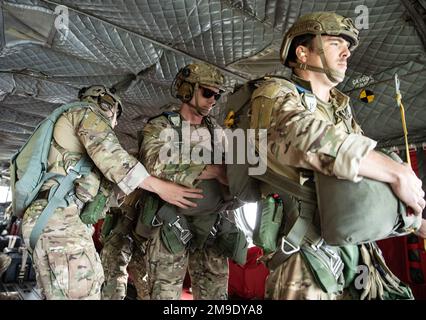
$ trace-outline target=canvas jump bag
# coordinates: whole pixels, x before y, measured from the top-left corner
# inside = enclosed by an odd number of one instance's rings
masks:
[[[321,235],[329,245],[338,245],[359,244],[407,234],[419,228],[422,220],[422,215],[408,214],[405,204],[395,196],[389,184],[365,178],[356,183],[315,172],[315,181],[321,225]],[[387,154],[397,162],[403,162],[396,154]]]

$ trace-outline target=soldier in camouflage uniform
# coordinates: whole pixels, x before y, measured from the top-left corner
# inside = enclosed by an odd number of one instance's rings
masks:
[[[124,150],[113,131],[122,110],[121,101],[115,94],[103,86],[96,86],[80,89],[79,96],[81,101],[87,102],[88,106],[71,109],[63,113],[56,122],[48,158],[49,166],[48,171],[65,175],[68,169],[75,165],[84,154],[88,155],[93,165],[90,173],[75,180],[75,193],[68,207],[56,209],[43,230],[32,254],[38,285],[47,299],[99,299],[104,276],[101,263],[92,240],[92,228],[81,221],[79,216],[86,203],[92,201],[99,192],[110,198],[105,206],[105,212],[110,204],[116,203],[118,193],[128,194],[139,187],[158,193],[161,198],[170,203],[186,207],[192,203],[185,197],[201,198],[200,190],[193,190],[164,181],[149,175],[142,164]],[[49,190],[57,183],[52,179],[46,181],[37,197],[27,209],[24,215],[22,229],[24,240],[28,243],[33,228],[39,216],[48,203]]]
[[[347,67],[347,62],[352,50],[358,46],[358,32],[351,20],[331,12],[320,12],[306,15],[298,19],[284,37],[281,52],[281,62],[292,68],[293,73],[290,81],[278,78],[271,78],[254,91],[252,97],[252,108],[251,127],[268,129],[268,169],[301,185],[307,181],[311,181],[309,172],[315,171],[356,182],[365,177],[389,183],[396,195],[419,214],[425,206],[424,195],[420,181],[409,167],[395,162],[375,151],[376,141],[364,136],[360,128],[353,118],[348,97],[334,87],[343,81]],[[326,292],[321,288],[301,250],[292,244],[289,238],[280,240],[288,253],[285,259],[272,270],[266,284],[266,299],[337,299],[341,292],[335,291]],[[295,196],[284,200],[284,214],[301,212],[304,203]],[[320,239],[319,222],[315,218],[308,234],[312,237]],[[304,237],[301,243],[320,247],[320,242],[312,244],[311,239]],[[280,249],[264,258],[268,266]]]
[[[8,255],[0,252],[0,279],[7,270],[9,267],[12,261],[12,258]],[[8,293],[4,292],[0,292],[0,300],[18,300],[19,298],[16,294]]]
[[[159,230],[148,243],[146,256],[148,277],[151,299],[180,299],[184,277],[188,268],[191,280],[194,299],[227,299],[228,273],[228,267],[227,258],[220,254],[214,245],[205,247],[203,242],[199,248],[191,249],[185,248],[182,252],[175,254],[171,253],[163,243]],[[150,120],[143,129],[144,137],[141,149],[142,160],[150,174],[190,187],[199,187],[205,190],[204,195],[208,202],[215,197],[222,199],[221,191],[227,184],[224,165],[196,163],[191,159],[188,164],[172,163],[163,163],[159,155],[166,142],[160,136],[163,129],[172,128],[171,123],[165,115],[161,115]],[[174,95],[182,101],[179,112],[181,120],[190,122],[191,137],[197,136],[197,129],[202,128],[206,129],[208,120],[216,128],[221,128],[214,119],[208,116],[220,95],[224,79],[220,72],[206,64],[193,63],[188,65],[180,70],[176,77],[173,85]],[[218,208],[211,208],[203,212],[194,215],[184,211],[179,211],[190,221],[195,225],[198,218],[209,222],[212,228],[220,212]],[[208,193],[201,182],[215,184]],[[190,148],[191,152],[199,141],[195,142],[192,137]],[[202,238],[193,227],[194,239]],[[181,157],[178,152],[171,157]]]
[[[0,251],[0,277],[2,276],[4,272],[8,269],[11,263],[11,257],[4,253],[1,253]]]
[[[132,280],[137,292],[137,300],[144,300],[149,299],[149,294],[146,273],[144,256],[145,248],[145,242],[140,239],[132,233],[136,216],[135,211],[135,206],[128,206],[126,197],[125,203],[119,208],[112,208],[109,213],[109,217],[114,220],[114,226],[110,233],[106,235],[102,242],[104,244],[100,254],[105,276],[105,280],[102,289],[102,300],[123,300],[127,294],[127,285],[130,272]]]

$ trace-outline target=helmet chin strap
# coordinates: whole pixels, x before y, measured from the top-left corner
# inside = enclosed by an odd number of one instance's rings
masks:
[[[199,102],[198,101],[198,97],[197,93],[199,89],[199,85],[198,82],[194,85],[193,95],[195,98],[195,105],[190,102],[191,101],[187,102],[188,105],[194,109],[197,113],[199,115],[203,117],[206,116],[200,112]]]
[[[304,70],[309,70],[315,72],[321,73],[325,73],[327,77],[331,82],[336,83],[340,83],[344,79],[345,75],[344,73],[332,69],[328,66],[324,52],[323,46],[323,42],[320,34],[317,34],[315,38],[317,42],[318,50],[323,67],[322,68],[309,65],[303,63],[289,62],[290,67],[299,69]]]

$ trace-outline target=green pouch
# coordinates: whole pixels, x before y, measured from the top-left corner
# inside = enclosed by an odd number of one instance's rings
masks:
[[[344,285],[343,268],[343,264],[337,249],[326,245],[322,245],[316,249],[309,245],[303,245],[300,251],[305,261],[309,267],[317,283],[325,293],[339,293],[343,292]]]
[[[215,242],[217,246],[223,253],[223,255],[231,259],[242,266],[246,263],[248,244],[246,237],[243,231],[238,228],[235,223],[232,222],[226,218],[222,218],[216,240]]]
[[[80,217],[81,221],[85,224],[93,224],[97,223],[98,220],[104,218],[105,208],[107,200],[107,197],[101,192],[99,192],[92,201],[85,205],[84,209],[83,210],[80,215]]]
[[[345,246],[339,247],[340,252],[340,256],[343,262],[344,266],[343,272],[345,283],[345,288],[349,287],[357,275],[357,270],[359,263],[359,250],[357,245],[347,245]]]
[[[281,225],[283,217],[283,204],[281,199],[276,195],[269,195],[259,203],[258,208],[257,214],[256,225],[253,234],[253,243],[259,247],[263,248],[265,254],[275,251],[277,244],[277,239]]]
[[[116,225],[118,220],[118,214],[110,209],[110,212],[105,216],[104,221],[102,225],[101,231],[100,238],[102,242],[109,236]]]
[[[172,227],[167,224],[163,224],[161,227],[161,239],[164,245],[170,253],[174,254],[178,254],[183,252],[186,248],[186,247],[178,237]]]
[[[156,195],[150,192],[146,192],[138,203],[137,205],[137,209],[139,212],[138,219],[135,228],[134,233],[137,235],[147,239],[151,239],[155,232],[156,223],[153,226],[154,218],[159,209],[161,201],[160,198]]]

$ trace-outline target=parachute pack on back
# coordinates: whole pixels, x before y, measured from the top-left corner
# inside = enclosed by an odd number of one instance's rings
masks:
[[[21,149],[12,157],[10,169],[13,212],[15,216],[22,217],[26,209],[36,197],[41,187],[45,181],[53,177],[58,174],[52,173],[47,173],[48,165],[48,157],[55,123],[62,113],[72,108],[83,107],[88,107],[88,103],[79,102],[66,104],[56,109],[44,120],[38,125],[33,133]]]
[[[245,130],[250,129],[250,120],[251,98],[254,91],[267,77],[263,77],[258,79],[252,80],[245,83],[232,94],[228,97],[226,107],[227,115],[224,123],[226,127],[232,130],[239,129]],[[233,144],[233,150],[230,151],[233,153],[232,159],[234,159],[233,163],[227,165],[227,176],[229,184],[229,189],[232,195],[244,202],[255,202],[261,199],[261,195],[258,180],[248,174],[250,166],[246,158],[244,163],[238,163],[234,160],[238,158],[238,148]]]

